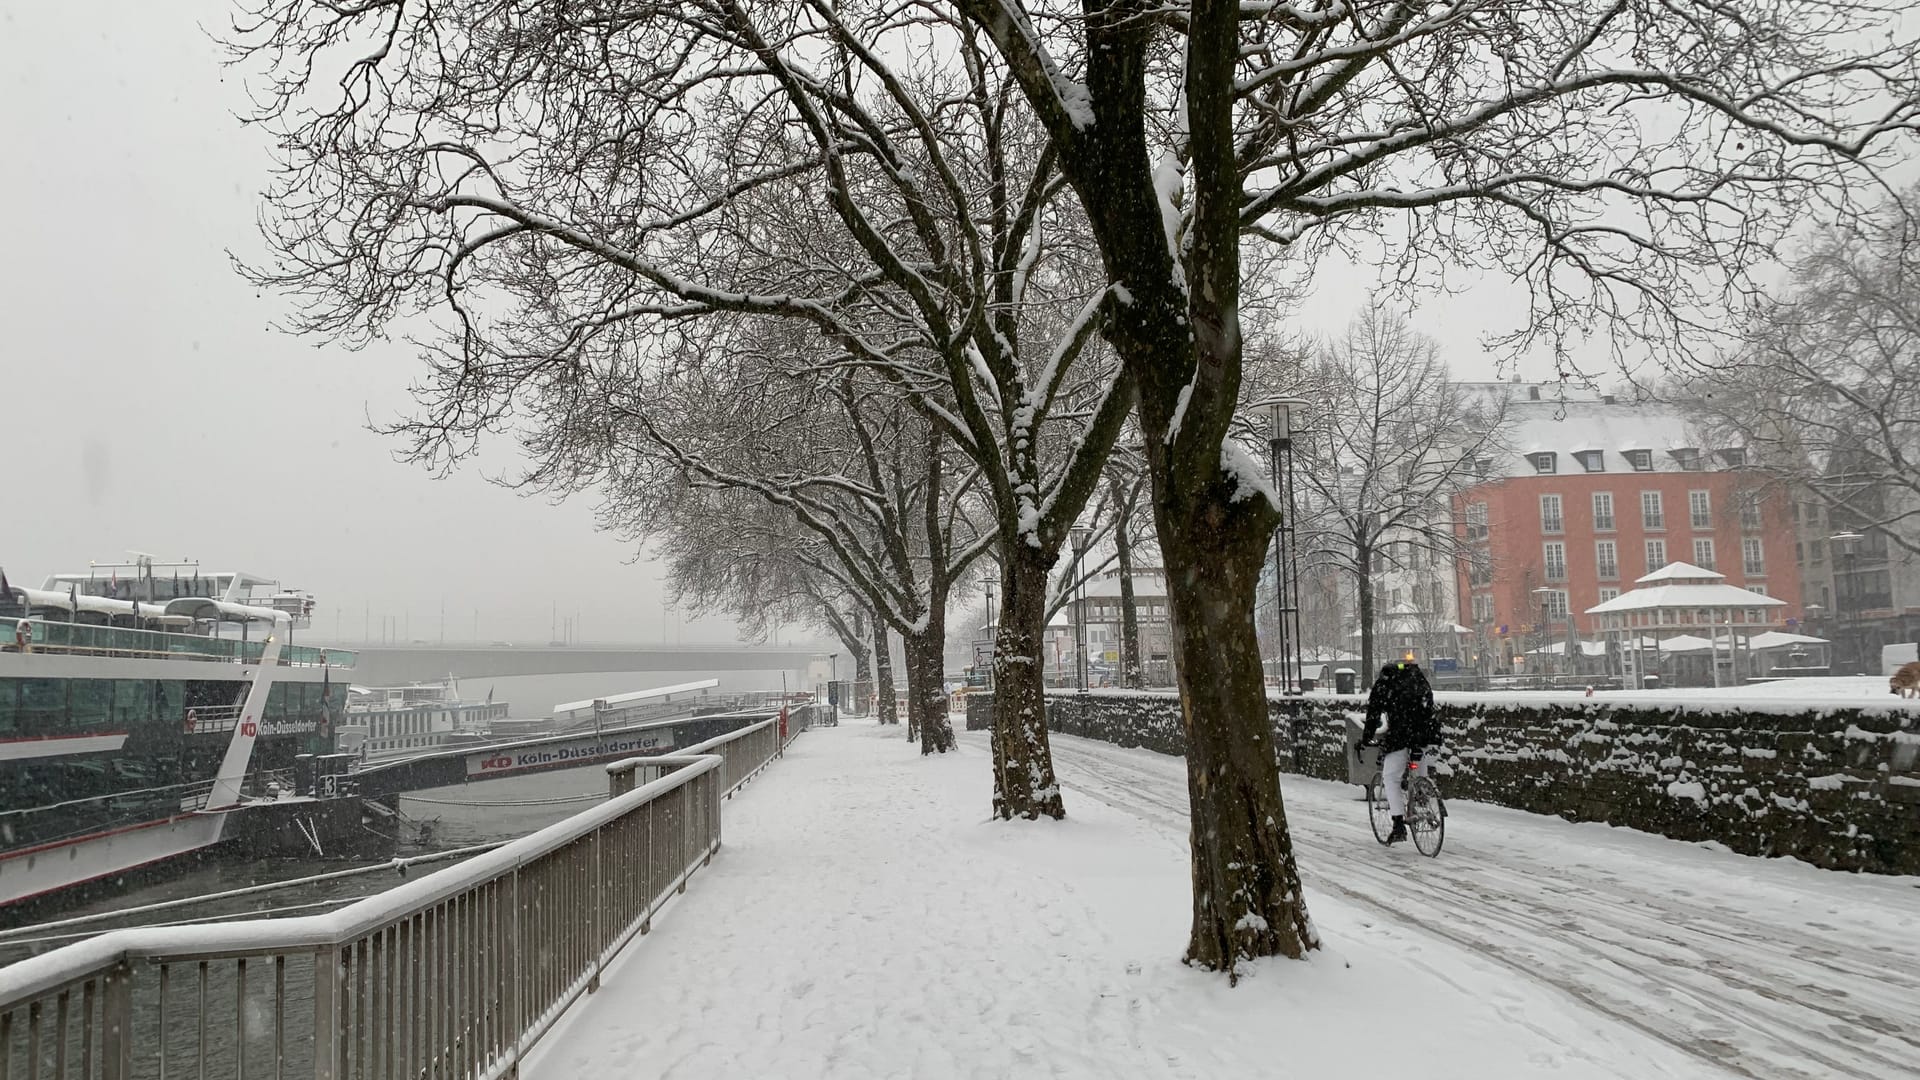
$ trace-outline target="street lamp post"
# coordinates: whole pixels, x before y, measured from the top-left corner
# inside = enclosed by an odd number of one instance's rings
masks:
[[[1850,530],[1830,537],[1828,541],[1836,556],[1845,559],[1845,576],[1836,582],[1836,603],[1839,626],[1846,628],[1851,664],[1855,674],[1864,664],[1859,637],[1858,582],[1855,574],[1858,546],[1865,536]]]
[[[1532,590],[1532,594],[1539,604],[1541,614],[1540,619],[1541,657],[1544,664],[1547,654],[1545,650],[1552,644],[1552,635],[1550,625],[1550,601],[1556,590],[1543,586]]]
[[[830,653],[829,707],[832,720],[831,726],[837,726],[838,710],[837,663],[837,653]]]
[[[1084,526],[1075,526],[1070,529],[1070,536],[1075,554],[1073,572],[1075,595],[1076,652],[1078,691],[1083,694],[1087,691],[1087,672],[1085,630],[1085,594],[1082,570],[1085,554],[1091,540],[1092,530]]]
[[[995,685],[994,668],[997,662],[998,642],[998,633],[993,611],[994,593],[998,584],[998,579],[990,575],[985,578],[984,584],[986,596],[987,620],[987,630],[990,636],[989,661],[986,674],[986,689],[992,691]]]
[[[1296,509],[1293,457],[1293,425],[1295,408],[1306,404],[1305,400],[1282,397],[1268,402],[1270,461],[1272,483],[1281,500],[1281,518],[1274,543],[1274,573],[1278,642],[1279,678],[1283,694],[1300,694],[1303,669],[1297,558]]]

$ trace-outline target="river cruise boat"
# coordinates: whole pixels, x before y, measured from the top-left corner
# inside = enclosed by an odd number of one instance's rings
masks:
[[[95,564],[84,572],[54,574],[36,588],[0,577],[0,909],[84,886],[108,888],[131,872],[200,854],[231,834],[232,811],[289,793],[296,757],[331,753],[344,714],[353,653],[292,644],[311,619],[314,598],[256,574],[204,571],[196,562],[165,563],[142,556],[129,563]]]
[[[466,701],[461,698],[457,680],[450,675],[443,681],[392,687],[351,687],[345,719],[339,731],[339,752],[359,753],[368,758],[424,752],[486,742],[493,724],[507,719],[509,705],[493,701],[491,691],[483,702]]]

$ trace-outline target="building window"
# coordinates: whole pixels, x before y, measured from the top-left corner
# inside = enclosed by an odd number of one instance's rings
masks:
[[[1548,542],[1543,545],[1546,578],[1550,581],[1565,581],[1567,576],[1566,547],[1563,542]]]
[[[1701,471],[1703,466],[1699,449],[1683,448],[1670,451],[1671,455],[1682,471]]]
[[[1664,540],[1653,539],[1645,541],[1645,554],[1647,566],[1647,572],[1651,573],[1660,569],[1666,565],[1666,545]]]
[[[1546,613],[1550,620],[1563,620],[1567,618],[1569,609],[1569,598],[1567,590],[1552,590],[1544,596]]]
[[[1564,522],[1561,496],[1556,494],[1540,495],[1541,530],[1545,533],[1559,533],[1564,531]]]
[[[1610,492],[1597,492],[1592,495],[1592,503],[1595,531],[1613,531],[1615,527],[1613,497]]]
[[[1651,450],[1625,450],[1624,456],[1634,471],[1641,472],[1648,472],[1653,470]]]
[[[1750,592],[1762,596],[1768,595],[1766,589],[1766,585],[1750,585],[1745,588]]]
[[[1493,464],[1491,458],[1481,457],[1474,460],[1472,464],[1473,471],[1477,479],[1484,480],[1490,476]]]
[[[1467,536],[1470,541],[1484,541],[1489,537],[1488,514],[1488,505],[1483,502],[1468,504],[1466,517],[1467,523]]]
[[[1604,452],[1599,450],[1587,450],[1575,452],[1576,459],[1585,471],[1589,473],[1605,472],[1604,457]]]
[[[1596,554],[1597,576],[1602,579],[1617,579],[1619,575],[1616,542],[1611,540],[1596,541]]]
[[[1469,570],[1470,584],[1476,588],[1492,584],[1493,578],[1493,567],[1491,555],[1484,551],[1474,551],[1469,558]]]
[[[1756,537],[1745,537],[1742,542],[1743,561],[1745,574],[1750,577],[1765,576],[1764,554],[1762,540]]]
[[[1750,493],[1739,498],[1739,510],[1741,527],[1745,531],[1759,531],[1763,526],[1759,498]]]
[[[1706,530],[1712,527],[1710,491],[1695,490],[1688,493],[1690,522],[1691,528],[1695,530]]]
[[[1662,493],[1657,491],[1643,491],[1640,496],[1643,528],[1650,530],[1664,530],[1664,515]]]
[[[1701,538],[1693,540],[1693,561],[1695,565],[1707,570],[1714,570],[1714,543],[1712,539]]]
[[[1718,456],[1725,467],[1730,469],[1742,467],[1746,461],[1744,450],[1737,448],[1718,450]]]
[[[1605,603],[1612,600],[1617,599],[1620,594],[1620,589],[1611,587],[1604,587],[1599,590],[1599,599],[1600,603]]]
[[[1811,543],[1812,562],[1816,565],[1824,564],[1826,556],[1826,544],[1823,539],[1815,538]]]
[[[1538,474],[1554,474],[1556,470],[1556,454],[1549,452],[1530,454],[1528,460]]]

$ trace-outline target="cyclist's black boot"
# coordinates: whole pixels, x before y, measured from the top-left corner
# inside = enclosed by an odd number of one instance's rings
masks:
[[[1408,837],[1408,832],[1403,816],[1396,815],[1393,819],[1393,826],[1386,843],[1390,844],[1407,841]]]

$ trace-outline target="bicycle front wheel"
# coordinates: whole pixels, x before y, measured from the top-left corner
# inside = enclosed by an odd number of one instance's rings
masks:
[[[1392,813],[1386,801],[1385,789],[1382,773],[1377,770],[1367,788],[1369,819],[1376,840],[1383,845],[1387,844],[1392,828]]]
[[[1439,853],[1444,841],[1446,809],[1436,785],[1429,776],[1421,775],[1413,779],[1409,785],[1406,819],[1416,849],[1426,856],[1433,857]]]

